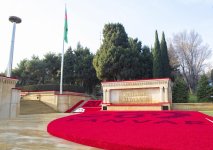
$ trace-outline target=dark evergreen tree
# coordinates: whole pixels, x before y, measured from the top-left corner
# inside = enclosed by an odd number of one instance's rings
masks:
[[[153,76],[152,72],[153,70],[153,59],[152,54],[148,46],[143,46],[142,51],[142,61],[143,67],[143,71],[142,75],[143,73],[143,78],[152,78]]]
[[[25,59],[21,61],[15,69],[13,69],[13,76],[17,78],[19,80],[17,84],[17,86],[31,85],[34,84],[43,84],[45,81],[45,71],[44,62],[41,60],[36,56],[31,56],[33,57],[29,60]]]
[[[155,36],[155,40],[154,47],[152,53],[153,51],[153,77],[155,78],[159,78],[163,77],[162,62],[161,52],[160,48],[160,44],[159,42],[157,30],[156,29]]]
[[[131,64],[130,56],[127,55],[127,53],[130,49],[129,43],[128,41],[128,37],[122,24],[119,23],[115,24],[112,23],[104,25],[103,34],[104,40],[103,38],[103,43],[100,48],[97,52],[95,58],[94,56],[93,64],[96,71],[97,77],[101,80],[122,80],[126,78],[129,74],[131,74],[130,68]]]
[[[74,72],[75,57],[73,51],[71,47],[69,47],[65,53],[64,56],[64,63],[63,78],[63,82],[66,84],[75,84],[75,70]]]
[[[84,87],[88,93],[92,93],[96,85],[99,81],[96,75],[95,69],[94,68],[92,64],[93,58],[94,57],[92,53],[90,53],[90,51],[86,46],[85,48],[79,43],[78,43],[76,51],[75,49],[74,52],[75,59],[74,66],[74,72],[75,84],[77,84]]]
[[[203,74],[198,82],[197,93],[198,101],[201,102],[206,102],[210,100],[211,92],[211,88],[208,82],[208,79],[206,75],[204,73],[204,76]]]
[[[123,62],[123,70],[122,68],[121,72],[123,79],[128,80],[135,79],[139,79],[143,78],[144,74],[143,73],[142,53],[142,42],[137,39],[138,38],[132,39],[134,38],[129,38],[129,42],[130,48],[125,51],[125,56]],[[126,74],[123,74],[122,73],[124,73]]]
[[[211,80],[213,84],[213,68],[211,71]]]
[[[178,77],[175,80],[172,91],[172,95],[173,103],[187,103],[188,101],[188,88],[186,83],[182,78]]]
[[[49,83],[54,84],[59,83],[60,76],[59,72],[60,68],[60,56],[58,54],[52,53],[48,53],[44,55],[44,59],[43,60],[44,66],[43,66],[45,69],[45,79],[44,83],[47,84],[51,84]]]
[[[162,36],[162,37],[160,45],[161,54],[162,66],[162,70],[163,76],[161,77],[170,77],[171,71],[171,69],[169,61],[168,53],[167,44],[165,39],[165,35],[163,31]]]

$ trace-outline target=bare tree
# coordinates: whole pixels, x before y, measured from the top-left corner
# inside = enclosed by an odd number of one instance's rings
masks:
[[[211,54],[211,50],[206,43],[204,45],[201,37],[198,33],[194,31],[190,31],[189,34],[187,31],[183,31],[173,36],[173,39],[171,44],[174,49],[174,51],[177,56],[180,67],[179,68],[185,79],[188,85],[189,89],[191,93],[194,93],[196,88],[199,74],[203,71],[206,65],[206,61],[209,57]]]
[[[168,47],[168,52],[170,67],[171,65],[172,70],[177,70],[178,69],[180,65],[179,61],[178,56],[176,53],[174,48],[170,40],[170,43]]]

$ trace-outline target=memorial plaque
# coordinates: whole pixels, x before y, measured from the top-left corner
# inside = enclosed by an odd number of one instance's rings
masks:
[[[157,97],[159,97],[159,95],[158,88],[154,88],[152,89],[129,89],[111,90],[110,93],[110,97],[111,103],[120,104],[136,104],[149,103],[153,103],[157,102]]]

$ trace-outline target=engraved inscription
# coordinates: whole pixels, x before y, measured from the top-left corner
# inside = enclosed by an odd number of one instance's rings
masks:
[[[152,103],[152,99],[151,95],[146,92],[142,90],[133,90],[129,91],[121,90],[119,94],[119,103],[136,104],[147,103]]]

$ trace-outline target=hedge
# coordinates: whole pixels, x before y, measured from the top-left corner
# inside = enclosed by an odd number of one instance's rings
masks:
[[[20,87],[16,87],[22,90],[23,91],[60,91],[60,85],[58,84],[40,84],[36,85],[29,85]],[[77,85],[72,85],[64,84],[63,87],[63,91],[70,91],[74,92],[85,93],[86,90],[84,89],[85,88]]]

